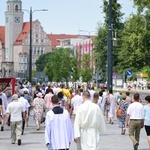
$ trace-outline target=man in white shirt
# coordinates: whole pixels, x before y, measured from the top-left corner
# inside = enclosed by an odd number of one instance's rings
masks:
[[[94,87],[91,87],[89,90],[90,94],[90,98],[92,102],[93,98],[95,92]]]
[[[81,96],[80,97],[80,93],[79,89],[76,89],[75,94],[75,95],[71,100],[71,110],[73,110],[73,114],[76,115],[76,112],[78,108],[83,102],[83,100]]]
[[[21,138],[22,122],[22,112],[23,114],[23,118],[25,117],[25,113],[24,113],[25,111],[23,106],[21,102],[18,101],[18,95],[16,94],[15,93],[12,97],[12,102],[8,104],[7,113],[7,119],[6,123],[8,124],[8,120],[10,116],[11,135],[11,143],[14,144],[15,144],[15,143],[17,139],[18,145],[21,145]]]
[[[87,150],[100,150],[100,133],[104,133],[106,130],[105,122],[103,114],[101,110],[97,104],[93,103],[90,99],[90,92],[88,91],[84,91],[82,97],[83,97],[84,103],[79,106],[77,110],[74,125],[74,132],[75,140],[74,140],[78,145],[77,144],[78,148],[76,149]]]
[[[143,115],[143,105],[139,102],[140,98],[140,97],[139,93],[135,93],[133,97],[134,100],[132,104],[129,105],[127,112],[126,122],[126,126],[129,127],[129,136],[132,141],[134,149],[135,150],[139,149],[138,148],[139,143],[140,131],[144,124]]]
[[[25,95],[21,93],[20,94],[20,99],[19,97],[18,101],[21,102],[24,108],[25,112],[25,118],[28,118],[28,114],[30,113],[28,113],[30,105],[27,100],[23,97]],[[23,120],[22,125],[22,136],[24,134],[25,122],[24,118]]]

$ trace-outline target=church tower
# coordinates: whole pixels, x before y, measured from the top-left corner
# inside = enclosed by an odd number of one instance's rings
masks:
[[[20,33],[21,33],[23,25],[23,19],[22,4],[21,0],[8,0],[7,3],[7,9],[5,13],[5,51],[6,49],[5,54],[5,61],[8,61],[13,62],[13,45]]]
[[[13,47],[14,43],[21,32],[22,31],[23,23],[23,18],[22,5],[22,1],[20,0],[7,0],[7,6],[5,14],[5,63],[7,63],[7,66],[8,70],[5,71],[11,72],[10,71],[10,70],[13,65],[14,60],[13,59],[13,55],[14,51]],[[8,64],[9,64],[9,68],[8,68]]]

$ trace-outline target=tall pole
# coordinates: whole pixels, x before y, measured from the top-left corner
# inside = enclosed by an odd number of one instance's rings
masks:
[[[32,7],[30,7],[30,42],[29,55],[29,82],[32,83]]]
[[[112,83],[112,0],[109,0],[109,14],[108,29],[108,43],[107,58],[107,73],[108,71],[107,78],[108,78],[107,81],[107,89],[109,90],[113,90]]]

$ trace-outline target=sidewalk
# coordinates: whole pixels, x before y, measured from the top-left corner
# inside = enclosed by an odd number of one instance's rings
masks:
[[[42,150],[46,150],[44,135],[44,124],[42,124],[42,127],[40,131],[36,131],[36,127],[33,119],[30,116],[29,127],[26,127],[25,132],[25,133],[22,137],[22,145],[20,146],[18,146],[16,142],[16,144],[11,144],[10,139],[10,127],[6,126],[5,125],[5,129],[2,133],[0,130],[0,150]],[[118,128],[118,125],[117,120],[115,120],[113,125],[108,124],[108,121],[106,121],[107,130],[105,134],[101,135],[100,134],[101,143],[100,141],[101,149],[102,150],[133,150],[132,142],[131,141],[128,135],[128,128],[125,135],[121,135],[120,132],[120,128]],[[140,141],[139,150],[148,150],[148,149],[147,139],[144,127],[141,131]],[[77,150],[76,145],[73,141],[70,148],[70,150]]]

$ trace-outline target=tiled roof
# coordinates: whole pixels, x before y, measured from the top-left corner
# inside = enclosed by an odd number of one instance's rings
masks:
[[[62,34],[48,34],[47,33],[48,37],[52,43],[52,50],[53,50],[57,47],[55,46],[59,46],[60,45],[60,41],[58,40],[62,39],[73,38],[78,38],[78,35]]]
[[[0,26],[0,41],[2,41],[2,48],[6,47],[5,46],[5,26]]]
[[[57,48],[55,47],[60,45],[60,40],[65,39],[75,38],[84,37],[84,36],[87,37],[87,35],[78,35],[64,34],[54,34],[50,33],[52,34],[47,34],[48,37],[52,43],[52,50],[56,49]],[[93,39],[96,37],[92,35],[89,37]]]
[[[30,31],[30,22],[25,22],[23,23],[23,27],[22,31],[15,42],[14,45],[22,45],[22,41],[26,38],[27,35]],[[34,20],[32,23],[33,26],[34,22]]]

